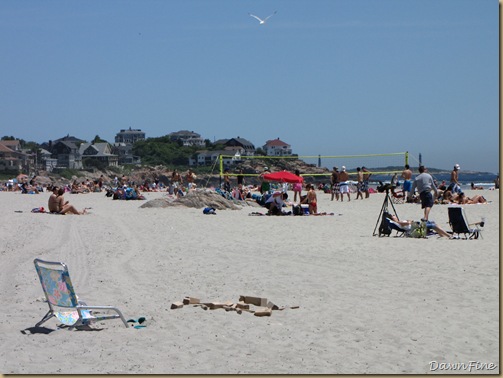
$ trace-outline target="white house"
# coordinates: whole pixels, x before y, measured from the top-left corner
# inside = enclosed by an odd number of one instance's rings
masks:
[[[237,162],[241,161],[241,155],[243,151],[241,148],[232,147],[228,147],[223,150],[208,151],[208,150],[197,151],[193,156],[189,158],[189,166],[200,165],[210,165],[215,164],[216,160],[218,160],[220,155],[224,155],[223,162],[224,166],[229,166]]]
[[[291,156],[292,152],[291,145],[288,144],[282,141],[278,138],[276,139],[267,141],[263,148],[264,151],[267,156]]]

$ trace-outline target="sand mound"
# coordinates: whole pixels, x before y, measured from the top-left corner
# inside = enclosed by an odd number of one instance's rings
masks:
[[[196,189],[188,193],[185,196],[178,199],[167,198],[160,198],[148,201],[140,207],[143,208],[162,208],[172,206],[182,206],[196,208],[212,207],[217,210],[222,210],[227,209],[236,210],[241,209],[244,204],[239,201],[228,200],[214,191],[202,189]]]

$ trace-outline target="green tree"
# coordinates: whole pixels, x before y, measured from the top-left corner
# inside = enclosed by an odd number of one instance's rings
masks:
[[[109,143],[105,140],[100,138],[99,135],[96,135],[92,141],[92,144],[99,143]]]
[[[150,165],[187,165],[190,158],[198,148],[194,147],[180,145],[179,141],[172,141],[169,137],[165,136],[163,137],[153,138],[149,138],[145,140],[136,142],[133,147],[133,153],[142,159],[143,164]]]
[[[257,148],[255,151],[255,155],[258,156],[264,156],[266,155],[265,151],[261,148]]]

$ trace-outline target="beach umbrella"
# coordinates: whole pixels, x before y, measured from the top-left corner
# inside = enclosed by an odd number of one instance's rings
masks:
[[[291,183],[301,183],[305,180],[303,178],[292,173],[287,171],[278,171],[280,172],[275,172],[262,175],[264,179],[269,181],[273,181]]]

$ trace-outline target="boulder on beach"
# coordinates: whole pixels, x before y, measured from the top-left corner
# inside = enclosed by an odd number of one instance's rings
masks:
[[[244,201],[230,200],[225,198],[216,192],[211,190],[202,189],[190,190],[184,197],[174,199],[168,197],[151,200],[143,204],[140,208],[161,208],[175,206],[182,206],[196,208],[212,207],[217,210],[223,210],[227,209],[236,210],[241,209],[243,205],[247,205]]]

